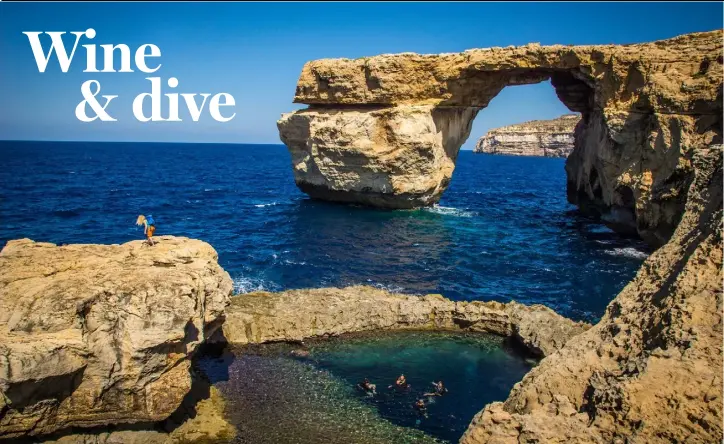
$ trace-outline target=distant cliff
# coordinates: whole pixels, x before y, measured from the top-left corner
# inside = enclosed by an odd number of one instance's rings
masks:
[[[474,151],[478,153],[549,157],[566,157],[572,152],[574,145],[574,129],[580,118],[580,114],[568,114],[551,120],[536,120],[514,125],[506,126],[492,130],[478,140]]]

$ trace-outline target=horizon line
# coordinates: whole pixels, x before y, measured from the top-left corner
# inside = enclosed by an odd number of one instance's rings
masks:
[[[236,145],[260,145],[287,146],[282,143],[262,143],[240,142],[205,142],[183,141],[123,141],[101,140],[59,140],[37,139],[0,139],[0,143],[7,142],[29,142],[62,143],[147,143],[170,144],[213,144]]]
[[[184,144],[229,145],[252,145],[275,146],[282,146],[286,147],[286,145],[282,143],[260,143],[238,142],[195,142],[157,141],[110,141],[88,140],[42,140],[20,139],[0,139],[0,143],[14,142],[47,143],[115,143],[119,144],[126,143],[142,143],[165,144]],[[462,145],[458,151],[474,151],[474,148],[466,149]]]

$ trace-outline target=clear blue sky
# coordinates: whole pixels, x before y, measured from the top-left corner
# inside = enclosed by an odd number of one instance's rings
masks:
[[[275,123],[280,114],[303,107],[292,103],[296,81],[305,60],[340,57],[354,58],[384,53],[410,52],[427,53],[455,52],[478,47],[518,45],[534,42],[545,44],[623,44],[663,39],[690,32],[722,28],[722,3],[271,3],[53,3],[33,4],[4,2],[0,4],[0,139],[280,143]],[[146,42],[160,46],[162,68],[153,75],[179,78],[178,92],[228,92],[236,98],[236,116],[230,123],[217,123],[206,115],[198,123],[174,122],[138,123],[131,113],[132,98],[150,89],[145,73],[85,73],[85,52],[80,46],[69,72],[62,74],[54,56],[46,73],[39,73],[24,31],[81,31],[93,27],[97,33],[94,44],[125,43],[133,49]],[[537,85],[506,88],[477,118],[467,148],[488,129],[527,120],[549,118],[568,112],[556,97],[549,82]],[[79,122],[73,111],[81,99],[80,84],[87,79],[100,80],[103,94],[119,94],[112,106],[118,122]]]

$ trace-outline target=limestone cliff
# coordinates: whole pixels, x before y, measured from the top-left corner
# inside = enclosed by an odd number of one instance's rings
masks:
[[[220,326],[232,289],[231,277],[217,264],[217,252],[205,242],[162,235],[152,248],[137,240],[121,245],[56,245],[25,240],[9,241],[0,254],[0,420],[0,437],[43,434],[70,427],[84,427],[164,420],[178,408],[191,387],[190,357],[199,345]]]
[[[685,212],[671,240],[647,259],[635,278],[609,305],[601,321],[591,329],[571,339],[562,349],[546,358],[515,387],[505,402],[491,404],[475,417],[462,439],[462,444],[539,442],[614,443],[704,442],[722,442],[722,146],[698,150],[692,160],[695,178],[688,188]]]
[[[566,158],[572,152],[574,145],[574,129],[581,117],[577,114],[570,114],[549,120],[536,120],[503,127],[491,130],[478,140],[474,152],[479,153],[526,156],[551,157],[561,157]]]
[[[570,338],[588,329],[590,325],[564,318],[545,306],[539,305],[528,306],[512,302],[504,304],[493,301],[454,302],[439,295],[402,295],[367,286],[354,286],[345,288],[326,288],[303,290],[292,290],[278,293],[258,292],[240,295],[232,299],[223,328],[224,340],[236,344],[260,343],[273,341],[300,340],[311,337],[375,330],[431,329],[488,332],[516,339],[533,353],[542,356],[550,354],[561,348]]]
[[[687,190],[694,174],[692,159],[694,152],[722,142],[722,31],[686,35],[651,43],[624,45],[572,46],[531,44],[520,47],[477,49],[454,54],[422,55],[407,53],[356,59],[326,59],[306,63],[297,83],[295,102],[311,105],[306,109],[283,115],[278,124],[281,139],[290,150],[296,184],[311,197],[392,208],[408,208],[435,203],[450,182],[459,148],[468,136],[473,118],[506,86],[536,83],[549,79],[562,102],[571,110],[583,116],[575,131],[575,148],[566,165],[569,201],[602,216],[615,229],[637,233],[652,245],[660,246],[670,237],[683,210]]]

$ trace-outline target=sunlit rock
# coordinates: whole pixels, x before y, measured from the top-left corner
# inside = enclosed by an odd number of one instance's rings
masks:
[[[536,120],[490,130],[477,141],[474,152],[478,153],[508,155],[546,157],[561,157],[566,158],[574,149],[574,130],[581,117],[577,114],[568,114],[555,119],[547,120]]]
[[[161,236],[152,248],[139,240],[119,245],[58,245],[24,240],[9,241],[0,254],[0,393],[0,437],[43,434],[70,427],[85,427],[164,420],[178,408],[191,387],[190,358],[200,344],[220,326],[233,285],[229,275],[217,264],[217,253],[211,246],[198,240]]]
[[[567,161],[568,197],[571,202],[602,217],[613,229],[637,234],[657,248],[669,239],[683,210],[687,187],[693,177],[692,156],[696,151],[722,142],[722,32],[715,31],[685,35],[657,42],[631,45],[547,46],[532,44],[519,47],[476,49],[454,54],[422,55],[410,53],[355,59],[325,59],[306,63],[297,83],[295,102],[309,104],[309,108],[284,115],[278,123],[281,138],[291,152],[296,185],[315,198],[393,208],[406,208],[435,204],[450,181],[459,149],[469,135],[472,120],[505,86],[538,83],[549,79],[561,101],[571,110],[583,116],[575,131],[575,149]]]

